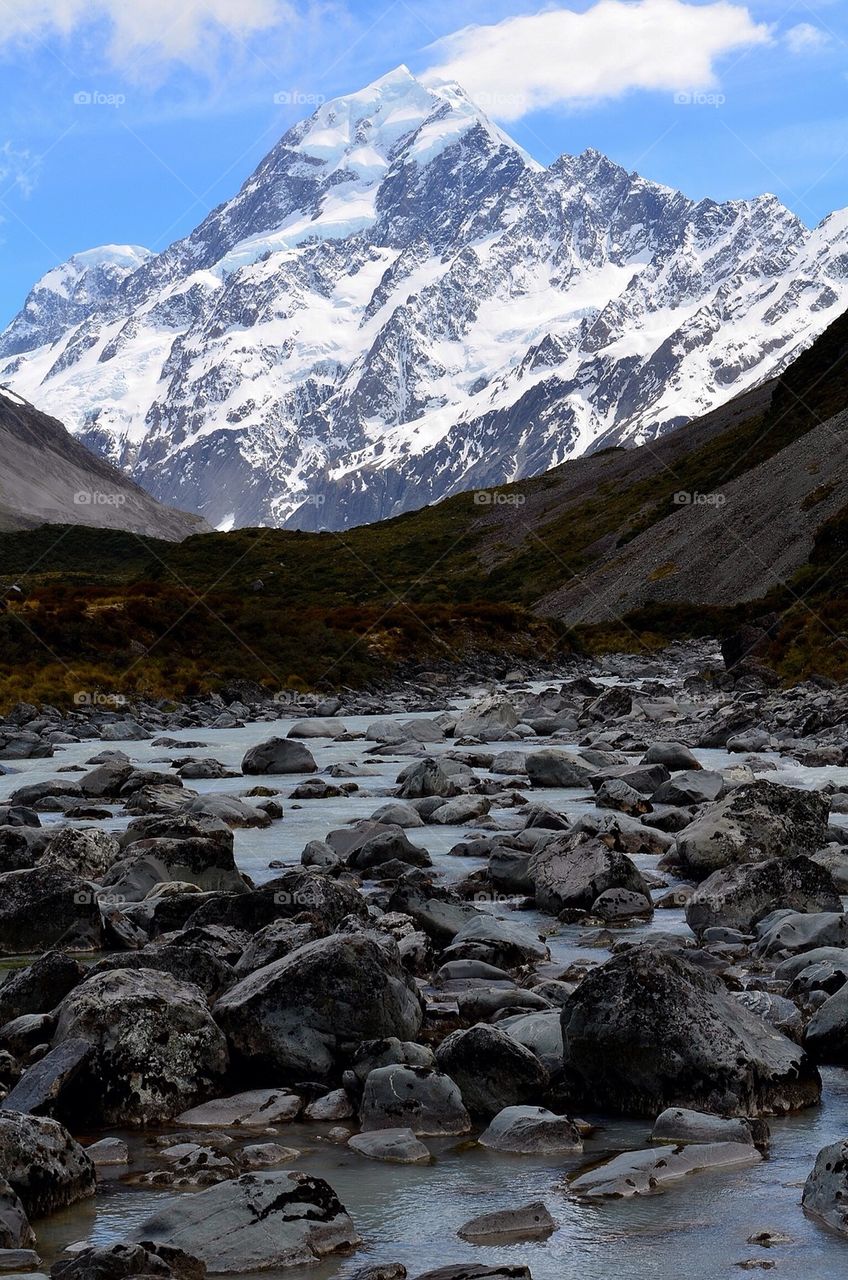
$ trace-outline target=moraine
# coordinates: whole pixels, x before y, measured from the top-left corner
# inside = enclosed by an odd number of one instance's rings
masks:
[[[614,1269],[625,1277],[679,1275],[680,1248],[687,1249],[687,1273],[697,1280],[732,1272],[743,1260],[777,1261],[779,1274],[823,1279],[839,1271],[847,1244],[802,1213],[799,1196],[819,1150],[848,1132],[848,1079],[839,1065],[823,1065],[823,1105],[768,1119],[772,1139],[767,1159],[695,1175],[657,1194],[604,1203],[570,1196],[567,1178],[619,1152],[646,1149],[653,1120],[598,1110],[584,1102],[568,1111],[597,1126],[580,1153],[506,1155],[475,1144],[486,1122],[474,1115],[468,1134],[420,1138],[435,1159],[429,1164],[397,1166],[367,1159],[329,1135],[335,1123],[298,1119],[249,1137],[225,1131],[229,1155],[254,1142],[276,1142],[300,1153],[286,1168],[328,1181],[366,1244],[307,1268],[285,1269],[287,1275],[348,1276],[367,1265],[403,1263],[412,1277],[448,1263],[527,1264],[536,1280],[552,1280],[565,1272],[600,1278]],[[748,696],[743,689],[708,689],[697,681],[705,657],[685,649],[666,661],[609,660],[606,669],[565,670],[554,679],[456,687],[452,695],[416,690],[404,697],[387,695],[366,715],[361,700],[351,697],[352,714],[337,712],[352,740],[302,739],[319,766],[317,773],[185,781],[199,795],[244,793],[258,786],[279,793],[285,816],[263,829],[235,830],[236,865],[259,886],[282,873],[270,861],[296,866],[305,846],[396,799],[398,773],[424,756],[449,761],[452,752],[526,754],[550,745],[575,755],[605,734],[618,735],[634,765],[652,742],[685,740],[704,771],[723,772],[756,762],[758,779],[798,789],[848,789],[848,766],[798,764],[798,756],[817,748],[822,759],[845,728],[819,729],[817,739],[786,749],[791,733],[772,712],[782,696],[757,689],[759,716],[775,737],[753,752],[698,746],[691,726],[715,727],[720,702],[740,709]],[[86,1144],[109,1135],[127,1141],[132,1165],[101,1168],[100,1194],[34,1223],[45,1270],[67,1245],[82,1240],[101,1245],[126,1239],[175,1194],[173,1188],[135,1179],[168,1166],[161,1154],[169,1134],[185,1134],[187,1125],[173,1121],[139,1132],[114,1123],[76,1134]],[[247,750],[273,736],[286,737],[294,715],[226,727],[151,728],[148,741],[91,740],[59,746],[51,759],[4,759],[0,805],[18,788],[40,781],[77,779],[75,771],[103,750],[123,750],[140,766],[164,769],[163,758],[215,759],[235,773]],[[462,748],[449,739],[421,744],[409,755],[361,736],[386,719],[428,721],[446,711],[462,714],[491,689],[513,705],[588,674],[598,690],[572,697],[578,728],[521,738],[508,729]],[[551,955],[534,966],[541,982],[567,971],[569,981],[654,931],[693,943],[681,906],[657,909],[650,920],[607,927],[600,921],[562,923],[538,909],[517,910],[522,896],[480,884],[468,897],[477,910],[544,938]],[[453,885],[487,866],[487,859],[449,851],[472,836],[519,828],[527,810],[496,795],[483,825],[429,823],[404,829],[411,842],[431,853],[434,880]],[[555,1231],[544,1240],[471,1245],[455,1234],[469,1218],[542,1200],[554,1219]],[[562,815],[567,826],[612,812],[596,808],[592,787],[533,787],[477,765],[473,770],[484,791],[494,782]],[[587,722],[586,709],[597,697],[617,688],[631,691],[636,712]],[[335,798],[290,800],[291,790],[315,778],[337,784],[356,782],[359,791]],[[110,803],[108,819],[71,824],[121,832],[131,819]],[[326,773],[328,767],[368,763],[373,773],[344,780]],[[665,724],[648,718],[669,696],[683,709]],[[635,851],[633,861],[640,872],[657,875],[658,854]],[[447,1009],[452,995],[429,984],[429,969],[421,979],[430,1001]],[[748,1240],[766,1229],[791,1238],[768,1249]],[[671,871],[662,871],[663,886],[651,888],[656,901],[680,883]],[[206,743],[203,748],[155,747],[154,737]],[[783,724],[799,724],[800,714],[790,695],[785,695]],[[727,967],[749,979],[747,955],[733,953]],[[60,824],[60,814],[41,813],[45,828]],[[834,815],[834,829],[848,826],[846,815]],[[339,1121],[355,1133],[355,1118]]]

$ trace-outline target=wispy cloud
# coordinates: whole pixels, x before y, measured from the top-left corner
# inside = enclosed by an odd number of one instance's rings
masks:
[[[115,67],[128,72],[158,62],[178,62],[194,66],[208,62],[225,42],[242,41],[292,20],[295,14],[287,0],[1,0],[0,44],[19,42],[37,42],[46,38],[71,37],[105,27],[108,55]]]
[[[825,47],[831,42],[831,37],[827,31],[813,24],[805,22],[794,26],[785,33],[785,42],[791,53],[799,55],[816,51]]]
[[[0,195],[16,189],[24,197],[30,196],[36,185],[40,163],[39,158],[26,150],[18,150],[7,140],[0,147]]]
[[[716,61],[726,53],[772,42],[770,26],[755,21],[746,7],[722,0],[704,5],[675,0],[600,0],[582,13],[562,6],[536,14],[509,18],[497,24],[469,26],[432,45],[434,61],[426,74],[429,79],[457,80],[472,97],[488,105],[494,115],[513,121],[536,109],[591,102],[618,97],[631,90],[675,91],[713,88],[718,84]]]

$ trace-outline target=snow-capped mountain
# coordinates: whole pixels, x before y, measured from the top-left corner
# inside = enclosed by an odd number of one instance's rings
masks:
[[[41,279],[0,341],[0,378],[126,470],[160,500],[200,513],[217,527],[257,524],[339,528],[400,513],[459,491],[540,473],[570,457],[613,444],[646,441],[783,370],[848,304],[848,211],[833,215],[811,232],[772,196],[725,203],[697,201],[622,169],[594,150],[541,167],[484,116],[456,85],[425,86],[402,67],[360,92],[328,103],[286,134],[231,201],[214,210],[190,236],[157,255],[115,245],[79,255]]]

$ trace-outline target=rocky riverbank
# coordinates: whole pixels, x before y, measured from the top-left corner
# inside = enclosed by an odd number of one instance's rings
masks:
[[[536,1276],[570,1216],[613,1202],[645,1204],[663,1188],[697,1200],[699,1188],[765,1176],[793,1125],[828,1114],[848,1060],[848,689],[820,681],[780,691],[754,670],[728,674],[717,652],[683,644],[654,659],[579,660],[542,682],[532,670],[417,673],[406,685],[369,694],[218,698],[175,706],[87,704],[68,714],[21,704],[0,727],[0,949],[10,970],[0,989],[0,1266],[76,1280],[284,1271],[350,1276]],[[372,1220],[381,1167],[424,1197],[456,1161],[467,1209],[435,1250],[384,1232],[377,1248]],[[802,1201],[809,1220],[846,1236],[845,1122],[810,1150]],[[119,1193],[140,1205],[106,1241],[55,1236],[54,1220]],[[734,1262],[761,1268],[798,1244],[774,1219]],[[491,1205],[486,1177],[516,1189]],[[246,840],[265,841],[246,870]]]

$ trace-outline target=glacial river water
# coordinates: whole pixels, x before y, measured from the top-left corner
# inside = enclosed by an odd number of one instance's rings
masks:
[[[618,1152],[647,1145],[649,1123],[583,1117],[600,1123],[580,1157],[512,1157],[485,1151],[470,1138],[426,1140],[435,1158],[430,1166],[395,1166],[368,1161],[327,1139],[328,1124],[283,1125],[273,1138],[300,1151],[295,1167],[327,1178],[353,1217],[364,1244],[353,1255],[304,1270],[284,1272],[294,1280],[344,1278],[368,1263],[401,1261],[412,1275],[449,1263],[526,1262],[536,1280],[715,1280],[740,1274],[739,1263],[752,1259],[771,1265],[782,1280],[829,1280],[848,1275],[848,1244],[806,1219],[800,1208],[801,1188],[821,1146],[848,1135],[848,1072],[826,1069],[823,1107],[773,1122],[770,1158],[748,1169],[695,1175],[671,1189],[648,1197],[589,1206],[570,1199],[563,1184],[567,1173]],[[375,775],[356,779],[361,790],[352,796],[284,804],[285,818],[266,830],[236,831],[236,856],[241,869],[259,883],[276,875],[269,862],[297,863],[307,841],[374,811],[384,800],[409,757],[365,755],[372,743],[310,741],[320,769],[337,762],[367,762]],[[70,1243],[118,1241],[172,1192],[130,1185],[122,1170],[105,1176],[95,1199],[35,1224],[45,1266]],[[473,1215],[543,1199],[558,1226],[546,1241],[488,1248],[463,1243],[454,1233]],[[120,747],[141,764],[184,753],[141,742],[112,744],[90,741],[61,748],[53,759],[9,763],[14,772],[0,777],[0,800],[25,783],[58,776],[57,769],[83,763],[102,749]],[[184,754],[214,757],[235,770],[248,747],[274,734],[285,736],[291,720],[227,730],[186,730],[167,735],[208,744]],[[554,962],[563,966],[580,957],[602,961],[607,953],[583,940],[583,929],[559,926],[548,918],[524,911],[513,920],[544,929]],[[428,826],[407,833],[428,849],[447,879],[457,879],[483,864],[447,854],[468,828]],[[848,788],[848,769],[807,769],[771,756],[778,769],[769,778],[807,788],[831,779]],[[263,783],[287,795],[299,778],[189,782],[198,792],[241,791]],[[588,794],[546,788],[540,797],[550,806],[574,817],[591,808]],[[121,1134],[130,1142],[133,1174],[164,1165],[145,1135]],[[647,928],[688,933],[681,911],[657,911],[653,924],[627,931],[635,935]],[[791,1242],[766,1250],[747,1241],[764,1228],[788,1236]],[[739,763],[741,757],[708,750],[695,752],[703,765],[714,768]],[[348,730],[364,732],[375,717],[344,717]],[[530,744],[488,744],[487,750],[530,750]],[[118,828],[128,821],[116,811],[104,826]],[[492,903],[488,909],[509,918],[509,903]],[[452,749],[447,743],[426,748],[434,753]],[[655,866],[655,858],[638,858],[644,868]],[[492,812],[509,820],[515,811]]]

